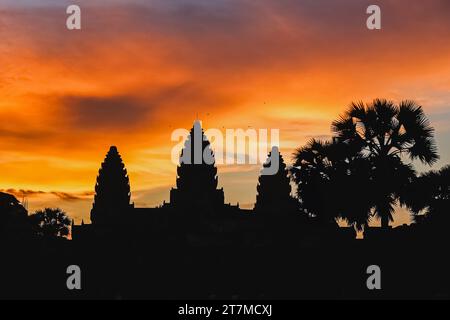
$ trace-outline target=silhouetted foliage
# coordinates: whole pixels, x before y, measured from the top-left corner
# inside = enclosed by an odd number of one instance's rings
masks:
[[[46,208],[43,210],[38,210],[33,214],[29,216],[32,225],[37,235],[46,238],[50,238],[67,237],[69,234],[69,229],[71,221],[64,211],[58,208]]]
[[[331,199],[325,199],[334,195],[331,184],[332,174],[332,164],[328,157],[328,152],[330,148],[330,143],[315,140],[311,140],[307,145],[297,150],[294,156],[295,158],[294,166],[291,170],[294,181],[297,183],[297,194],[303,211],[310,217],[316,217],[324,221],[333,221],[337,214],[334,211],[330,202]]]
[[[28,222],[27,215],[27,211],[14,196],[6,193],[0,192],[0,236],[8,236],[19,237],[19,238],[30,234],[30,226]]]
[[[252,298],[365,298],[450,297],[449,263],[442,257],[446,250],[442,245],[448,223],[450,167],[416,176],[411,165],[405,164],[402,153],[431,164],[437,156],[418,151],[420,145],[429,147],[429,152],[434,153],[431,131],[422,113],[412,107],[400,107],[394,116],[376,101],[358,114],[364,121],[349,114],[348,130],[335,121],[336,136],[329,141],[313,140],[295,152],[294,164],[288,175],[282,156],[278,155],[279,169],[275,175],[260,175],[254,211],[224,204],[222,189],[217,189],[217,171],[212,150],[197,120],[186,142],[177,172],[177,188],[171,190],[171,203],[157,208],[135,208],[130,203],[130,187],[125,167],[115,147],[111,147],[99,171],[91,224],[72,225],[73,241],[0,241],[2,256],[0,271],[5,276],[0,287],[0,297],[129,298],[171,299]],[[46,209],[28,217],[25,209],[12,195],[0,193],[0,232],[17,234],[15,226],[33,225],[35,232],[43,238],[57,239],[68,236],[70,221],[61,209]],[[355,241],[354,228],[337,228],[336,219],[343,219],[351,226],[362,230],[375,215],[390,211],[397,198],[412,210],[418,223],[389,230],[368,227],[365,241]],[[368,266],[375,263],[383,266],[383,290],[367,290],[363,275]],[[83,268],[83,290],[66,290],[67,267],[73,263]],[[273,149],[262,170],[270,168],[279,153]],[[291,197],[290,177],[297,185],[298,200]],[[288,213],[298,213],[298,207],[310,218]],[[423,143],[427,132],[431,140]],[[417,120],[407,120],[414,113]]]
[[[128,174],[116,147],[115,146],[111,146],[99,171],[95,188],[95,194],[93,207],[91,211],[91,222],[98,224],[105,224],[114,222],[120,219],[121,215],[127,212],[131,208],[130,201],[131,194]]]
[[[348,224],[360,229],[370,221],[371,215],[371,209],[374,205],[371,196],[373,186],[369,178],[370,164],[352,145],[339,142],[335,139],[331,141],[321,141],[313,139],[305,146],[297,150],[294,155],[294,164],[291,170],[293,178],[297,185],[297,193],[303,211],[310,216],[326,222],[332,222],[339,218],[344,219]]]
[[[402,195],[401,200],[413,213],[415,222],[419,223],[424,222],[429,223],[438,228],[448,228],[450,221],[450,166],[447,166],[438,171],[430,171],[422,174],[413,180],[411,184],[406,189]]]
[[[418,159],[423,163],[431,165],[439,158],[434,139],[434,130],[430,125],[421,107],[412,101],[403,101],[398,105],[386,100],[376,99],[371,104],[357,103],[352,103],[348,111],[339,119],[332,123],[332,130],[339,141],[357,147],[361,155],[370,160],[372,165],[371,178],[374,184],[373,195],[375,202],[375,214],[381,221],[382,227],[387,228],[393,219],[394,206],[402,189],[407,185],[414,176],[414,171],[411,165],[404,163],[401,156],[409,156],[410,160]]]
[[[255,207],[255,211],[260,212],[277,212],[281,214],[291,213],[295,211],[297,206],[297,202],[291,195],[291,187],[289,173],[283,158],[281,154],[279,153],[278,148],[272,150],[268,155],[267,161],[263,164],[263,168],[269,168],[272,164],[272,157],[278,156],[278,170],[275,175],[263,174],[259,177],[259,182],[257,188],[257,194]]]

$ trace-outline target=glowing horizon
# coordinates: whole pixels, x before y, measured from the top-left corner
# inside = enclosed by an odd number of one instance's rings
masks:
[[[365,25],[367,1],[347,0],[338,3],[329,0],[303,1],[282,0],[278,1],[204,1],[200,0],[152,1],[76,1],[83,11],[83,30],[70,32],[65,27],[65,9],[71,1],[21,1],[4,0],[0,6],[0,112],[3,120],[0,126],[0,189],[15,193],[21,201],[20,190],[26,190],[31,211],[48,206],[61,208],[77,221],[88,220],[98,170],[110,145],[117,145],[129,173],[133,200],[138,207],[156,206],[169,198],[169,188],[175,184],[176,170],[170,160],[171,132],[177,128],[189,129],[198,114],[206,128],[280,128],[281,151],[286,161],[290,163],[292,151],[313,137],[329,138],[331,122],[344,112],[350,101],[369,101],[378,97],[395,100],[412,99],[421,104],[435,129],[441,161],[432,168],[437,169],[450,162],[450,112],[447,107],[450,100],[450,20],[450,4],[440,0],[422,1],[378,1],[383,11],[383,30],[370,32]],[[226,201],[248,207],[255,202],[258,166],[219,167],[219,185],[224,188]],[[397,215],[397,224],[407,223],[407,213]],[[419,171],[429,169],[418,164]]]

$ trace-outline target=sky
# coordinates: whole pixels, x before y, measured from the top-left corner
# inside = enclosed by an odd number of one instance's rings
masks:
[[[395,100],[412,99],[421,104],[436,130],[436,138],[441,159],[432,169],[437,169],[450,162],[450,40],[450,2],[446,0],[382,0],[378,1],[350,0],[154,0],[67,1],[63,0],[0,0],[0,189],[27,200],[30,211],[46,207],[60,207],[78,222],[88,221],[98,169],[111,145],[117,145],[129,173],[133,201],[136,207],[156,206],[169,199],[169,189],[175,185],[176,165],[171,162],[171,132],[178,128],[190,128],[197,117],[201,119],[205,128],[248,128],[279,129],[281,151],[286,161],[291,163],[293,151],[314,137],[330,138],[330,123],[344,112],[351,101],[370,101],[377,97]],[[250,208],[255,201],[259,166],[219,166],[219,185],[225,189],[225,201]],[[71,3],[81,6],[82,30],[68,30],[66,9]],[[375,3],[381,7],[382,30],[368,30],[366,8]],[[396,216],[396,224],[408,223],[409,215],[400,209]],[[416,168],[421,171],[431,169],[418,163]]]

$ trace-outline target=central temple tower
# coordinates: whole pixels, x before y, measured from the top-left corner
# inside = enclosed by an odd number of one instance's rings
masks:
[[[172,188],[170,192],[170,202],[176,208],[182,210],[193,210],[203,212],[214,212],[224,207],[224,194],[223,189],[218,189],[217,169],[215,165],[214,154],[210,147],[210,143],[204,133],[200,121],[196,120],[186,141],[180,157],[180,163],[177,170],[176,188]]]

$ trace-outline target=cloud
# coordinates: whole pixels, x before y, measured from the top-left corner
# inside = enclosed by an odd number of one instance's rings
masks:
[[[150,105],[146,105],[135,98],[123,96],[114,97],[78,96],[67,96],[60,99],[61,108],[66,121],[68,121],[72,126],[80,129],[85,128],[109,128],[120,129],[133,127],[146,120],[152,110]]]
[[[138,128],[146,128],[157,123],[160,118],[172,119],[175,123],[178,118],[187,115],[194,119],[197,112],[205,109],[209,112],[219,111],[226,106],[235,104],[239,98],[228,97],[219,91],[215,91],[210,85],[197,82],[190,82],[156,87],[142,92],[128,92],[128,95],[111,96],[75,95],[48,97],[48,101],[55,100],[56,110],[60,115],[60,119],[72,129],[79,130],[88,129],[92,132],[101,131],[105,129],[114,129],[115,132],[128,131]],[[194,107],[196,112],[193,112]]]
[[[46,193],[42,191],[29,190],[19,189],[21,190],[11,189],[0,189],[0,192],[8,193],[13,195],[18,198],[26,197],[30,197],[44,194]]]
[[[76,194],[74,193],[60,192],[54,191],[49,193],[56,196],[62,200],[69,201],[84,200],[91,199],[94,194],[94,192],[85,192]]]
[[[3,139],[12,139],[16,141],[25,140],[41,140],[46,138],[50,136],[51,134],[52,133],[46,131],[32,130],[11,130],[3,128],[0,128],[0,137]]]
[[[15,189],[0,189],[0,192],[8,193],[13,195],[17,198],[20,199],[24,197],[28,198],[41,196],[44,195],[51,195],[55,196],[61,200],[66,201],[71,201],[86,200],[92,198],[95,192],[90,192],[72,193],[57,191],[48,191],[50,192],[37,190]]]
[[[133,191],[175,182],[175,169],[170,166],[171,130],[190,126],[198,113],[207,128],[279,128],[283,153],[290,152],[311,137],[328,136],[330,122],[344,111],[351,100],[369,101],[376,97],[424,100],[425,111],[435,120],[442,142],[441,152],[447,154],[449,137],[444,120],[432,112],[445,110],[450,80],[449,0],[378,0],[382,13],[382,31],[367,31],[365,10],[370,0],[257,0],[151,0],[110,0],[78,0],[82,10],[82,31],[72,33],[65,28],[65,0],[22,1],[2,0],[0,7],[0,89],[0,149],[3,183],[18,190],[25,186],[37,190],[90,190],[102,159],[110,144],[118,145],[133,179]],[[230,169],[219,172],[228,201],[252,203],[256,189],[257,170],[248,173]],[[85,197],[77,192],[34,194],[37,207],[39,196],[51,195],[79,214],[76,198]],[[136,199],[140,205],[155,204],[168,197],[168,190],[154,191]],[[158,156],[143,154],[141,150],[157,150]],[[81,201],[86,213],[89,204]],[[162,155],[167,149],[167,164]]]

